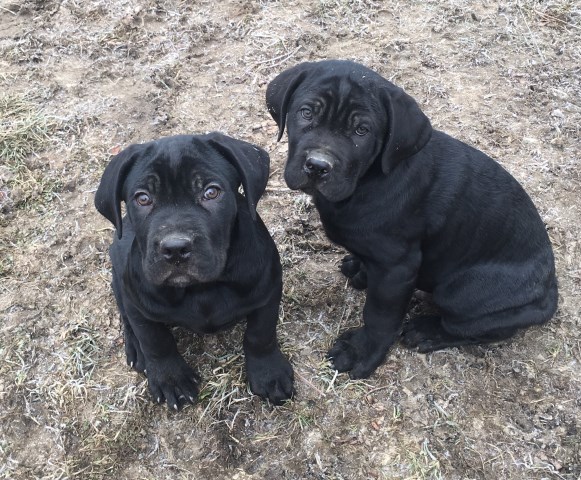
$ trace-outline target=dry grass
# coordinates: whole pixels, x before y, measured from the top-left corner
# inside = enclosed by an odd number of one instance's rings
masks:
[[[271,1],[245,0],[218,3],[207,0],[0,2],[0,435],[0,479],[124,478],[131,479],[578,479],[581,475],[580,400],[581,230],[581,131],[581,10],[577,3],[563,0],[504,2],[382,2],[370,0]],[[561,297],[557,318],[544,328],[534,329],[501,346],[479,347],[420,355],[396,346],[372,378],[354,382],[330,369],[323,356],[339,332],[359,324],[365,295],[350,290],[336,269],[343,252],[326,240],[310,198],[287,189],[281,177],[287,143],[276,143],[276,129],[264,106],[264,88],[275,73],[297,62],[322,58],[351,58],[366,64],[408,89],[430,116],[435,125],[496,157],[530,192],[548,227],[557,260]],[[277,409],[252,396],[247,389],[241,343],[243,326],[215,336],[198,337],[176,329],[180,351],[204,378],[199,403],[174,414],[150,402],[144,378],[125,367],[119,322],[110,289],[110,267],[106,253],[112,229],[92,208],[93,194],[109,155],[114,148],[164,135],[219,130],[263,146],[272,154],[272,176],[259,210],[279,248],[284,270],[284,294],[279,326],[281,346],[295,367],[297,397]],[[412,312],[424,308],[420,300],[413,300]]]

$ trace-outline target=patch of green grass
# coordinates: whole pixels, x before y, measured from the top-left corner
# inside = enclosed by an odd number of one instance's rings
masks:
[[[47,148],[51,141],[51,134],[59,127],[59,122],[45,113],[39,103],[30,94],[5,94],[0,96],[0,165],[6,169],[0,172],[0,187],[4,182],[7,186],[7,190],[2,194],[9,197],[14,206],[25,205],[29,206],[34,203],[44,204],[53,198],[53,193],[61,187],[61,180],[46,171],[43,164],[36,164],[34,156]]]
[[[43,149],[48,142],[50,133],[56,125],[55,121],[45,114],[41,110],[28,95],[9,94],[0,96],[0,158],[10,166],[14,168],[19,168],[28,156]]]

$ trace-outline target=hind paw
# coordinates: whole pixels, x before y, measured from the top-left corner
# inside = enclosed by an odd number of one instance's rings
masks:
[[[365,267],[358,257],[350,254],[344,257],[340,266],[341,271],[349,280],[349,284],[354,288],[358,290],[363,290],[367,288],[367,275]]]

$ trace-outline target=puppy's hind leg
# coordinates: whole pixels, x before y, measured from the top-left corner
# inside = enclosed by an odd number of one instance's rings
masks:
[[[509,338],[515,334],[518,329],[508,327],[495,329],[480,335],[463,337],[450,334],[444,328],[441,317],[437,316],[420,316],[412,319],[404,326],[401,340],[404,345],[409,348],[415,348],[421,353],[426,353],[446,348],[477,344],[492,343]]]
[[[365,266],[357,256],[348,253],[342,260],[340,267],[341,272],[349,279],[349,284],[354,288],[358,290],[365,290],[367,287],[367,274]]]

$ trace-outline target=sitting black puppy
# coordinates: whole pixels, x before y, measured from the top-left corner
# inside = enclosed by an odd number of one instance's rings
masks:
[[[343,333],[329,353],[336,370],[349,371],[352,378],[367,377],[376,369],[399,334],[410,298],[415,288],[431,293],[441,315],[413,318],[403,332],[403,344],[425,352],[452,346],[498,341],[512,336],[518,329],[548,321],[555,312],[558,298],[553,254],[549,238],[534,204],[515,179],[493,160],[481,152],[433,128],[412,97],[376,73],[351,61],[323,61],[314,63],[303,63],[280,73],[268,86],[266,95],[267,107],[279,127],[279,140],[287,126],[290,147],[284,176],[289,187],[312,195],[328,237],[351,252],[343,261],[342,270],[358,288],[368,288],[362,327]]]
[[[165,138],[145,144],[132,145],[114,157],[105,170],[95,197],[96,209],[115,225],[118,235],[110,249],[113,272],[112,285],[123,322],[127,362],[137,371],[146,373],[150,392],[156,400],[176,409],[185,401],[193,402],[198,395],[198,378],[178,352],[176,342],[167,325],[178,325],[199,333],[212,333],[246,318],[247,324],[244,341],[247,375],[252,392],[278,405],[292,396],[293,370],[277,346],[276,327],[282,289],[281,266],[276,246],[256,212],[256,205],[266,186],[269,172],[269,157],[266,152],[250,144],[216,133],[198,136],[184,135]],[[127,215],[121,219],[121,201],[126,203]],[[245,199],[238,191],[241,183],[244,189]]]

